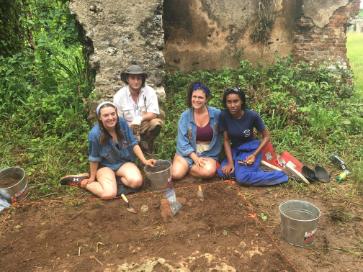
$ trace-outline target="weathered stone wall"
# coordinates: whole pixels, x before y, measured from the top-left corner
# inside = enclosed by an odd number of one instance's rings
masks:
[[[161,86],[164,74],[164,66],[165,62],[162,51],[164,44],[164,33],[162,25],[162,16],[163,0],[132,1],[122,0],[74,0],[70,2],[70,9],[75,14],[77,19],[84,30],[86,36],[91,42],[93,49],[90,58],[90,67],[96,70],[96,74],[95,85],[96,93],[103,97],[111,98],[113,95],[123,84],[120,78],[120,73],[131,64],[141,64],[149,74],[148,82],[155,87]],[[162,88],[156,88],[162,92]]]
[[[115,0],[72,0],[70,5],[93,48],[90,58],[90,65],[97,71],[95,84],[96,92],[103,97],[111,97],[123,84],[119,79],[120,72],[133,63],[141,64],[149,73],[148,83],[156,87],[160,94],[163,94],[162,82],[165,70],[179,70],[188,71],[198,69],[219,69],[225,67],[238,67],[240,59],[246,59],[254,63],[272,63],[276,55],[285,56],[292,54],[295,58],[314,62],[329,61],[347,66],[346,47],[346,32],[348,21],[359,12],[359,0],[246,0],[242,1],[230,0],[151,0],[137,1]]]
[[[347,65],[346,50],[346,35],[347,21],[359,12],[359,0],[247,0],[243,1],[227,0],[216,1],[210,0],[165,0],[164,17],[166,44],[164,52],[167,65],[169,69],[191,70],[196,69],[218,69],[224,67],[237,67],[241,58],[249,60],[254,63],[269,63],[273,61],[276,55],[285,56],[292,54],[297,59],[302,59],[313,62],[322,60],[336,62]],[[259,37],[265,25],[268,35],[260,41],[254,41],[254,37]]]
[[[360,1],[358,0],[337,0],[333,1],[319,0],[304,0],[303,15],[296,21],[296,30],[294,40],[293,56],[297,59],[301,59],[311,62],[331,62],[339,64],[343,67],[350,67],[346,55],[346,33],[349,20],[358,14]]]
[[[167,64],[169,68],[185,70],[202,69],[216,69],[224,67],[236,67],[242,58],[255,62],[272,62],[276,52],[283,56],[287,56],[293,48],[294,22],[300,13],[299,6],[295,0],[267,0],[263,1],[249,0],[242,1],[228,0],[219,1],[207,0],[166,0],[164,8],[164,18],[166,45],[164,52]],[[259,26],[259,19],[271,19],[272,27],[267,30],[268,40],[261,42],[254,42],[251,37]],[[260,29],[262,35],[264,29]]]

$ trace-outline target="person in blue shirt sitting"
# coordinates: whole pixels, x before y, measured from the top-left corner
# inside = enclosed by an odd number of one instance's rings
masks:
[[[218,171],[219,176],[224,177],[235,177],[236,181],[241,184],[257,186],[272,185],[287,182],[288,178],[282,171],[275,171],[265,172],[259,169],[262,157],[261,150],[269,140],[270,134],[259,114],[246,108],[246,99],[244,91],[239,88],[228,88],[224,91],[223,98],[223,104],[225,108],[221,113],[219,123],[220,128],[223,133],[224,139],[224,149],[226,157]],[[260,134],[262,139],[258,140],[255,134],[255,130]]]
[[[137,141],[125,120],[117,115],[117,109],[114,103],[106,101],[99,104],[96,111],[98,122],[91,130],[88,135],[89,149],[90,173],[79,176],[68,176],[61,179],[61,184],[68,185],[78,186],[86,189],[102,199],[111,199],[117,196],[117,184],[116,179],[120,179],[123,185],[132,189],[140,188],[143,183],[143,178],[140,171],[134,162],[135,156],[145,165],[153,166],[156,163],[154,159],[146,159]]]
[[[182,179],[189,171],[192,176],[200,178],[209,178],[214,176],[216,172],[216,165],[219,154],[221,150],[221,137],[218,126],[220,110],[206,105],[211,96],[210,90],[203,83],[197,82],[191,85],[188,91],[187,100],[188,109],[182,113],[178,125],[178,129],[176,153],[172,165],[172,180]]]

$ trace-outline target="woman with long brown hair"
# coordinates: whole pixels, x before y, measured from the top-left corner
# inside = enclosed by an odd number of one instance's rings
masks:
[[[177,180],[183,178],[189,172],[192,176],[200,178],[210,178],[214,176],[216,172],[217,162],[218,157],[221,150],[221,137],[218,126],[220,110],[216,108],[208,106],[208,101],[211,96],[210,89],[200,82],[196,82],[191,84],[188,91],[187,100],[188,109],[182,113],[178,125],[177,148],[172,167],[172,179]]]
[[[111,102],[106,101],[99,104],[96,111],[98,122],[91,130],[88,137],[89,143],[89,151],[90,171],[89,175],[76,178],[68,178],[63,179],[63,184],[79,186],[84,188],[103,199],[111,199],[115,197],[117,193],[117,185],[116,178],[119,178],[125,186],[133,189],[141,187],[143,183],[143,178],[140,171],[134,162],[136,156],[143,164],[152,166],[156,163],[154,159],[147,160],[139,146],[137,141],[126,122],[123,118],[118,117],[116,106]]]

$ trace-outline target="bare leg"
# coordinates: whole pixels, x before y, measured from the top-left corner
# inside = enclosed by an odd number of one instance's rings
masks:
[[[123,184],[131,188],[137,188],[141,187],[143,183],[143,179],[142,175],[140,171],[134,163],[128,162],[124,164],[116,171],[116,175],[121,177],[121,182],[122,180]]]
[[[115,174],[113,170],[107,167],[104,167],[97,170],[97,180],[98,181],[87,184],[85,188],[94,194],[102,199],[112,199],[116,197],[117,191],[116,179]]]
[[[214,159],[210,158],[205,158],[206,160],[206,162],[204,166],[202,167],[200,167],[194,164],[193,165],[191,168],[190,173],[192,176],[202,178],[210,178],[214,176],[216,172],[216,162]]]
[[[181,179],[187,174],[189,170],[189,166],[187,161],[181,156],[177,154],[175,154],[172,165],[172,171],[171,175],[173,180],[177,180]]]

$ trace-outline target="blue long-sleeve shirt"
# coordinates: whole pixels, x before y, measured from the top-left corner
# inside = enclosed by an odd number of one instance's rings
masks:
[[[102,145],[100,143],[100,139],[101,131],[98,123],[93,127],[89,133],[88,137],[89,145],[89,158],[88,156],[90,162],[98,162],[102,165],[110,168],[115,171],[119,169],[123,163],[135,160],[135,156],[133,151],[133,147],[137,144],[137,141],[129,127],[126,122],[123,118],[119,117],[119,123],[122,134],[124,137],[121,143],[114,143],[111,138],[107,140],[106,144]]]
[[[198,153],[196,151],[196,137],[197,127],[194,120],[193,113],[193,109],[188,109],[182,113],[178,124],[177,147],[177,153],[187,159],[192,152]],[[210,121],[210,125],[213,130],[213,136],[211,141],[209,145],[209,149],[197,155],[204,157],[210,157],[217,160],[220,153],[222,145],[221,138],[221,134],[219,130],[218,123],[220,113],[219,109],[212,107],[207,107],[209,113]]]

